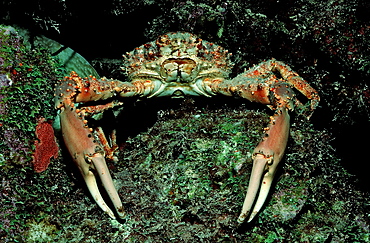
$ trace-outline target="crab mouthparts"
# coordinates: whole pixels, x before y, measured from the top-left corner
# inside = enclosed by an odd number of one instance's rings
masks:
[[[181,90],[178,89],[174,91],[171,97],[172,98],[184,98],[185,96],[184,92]]]

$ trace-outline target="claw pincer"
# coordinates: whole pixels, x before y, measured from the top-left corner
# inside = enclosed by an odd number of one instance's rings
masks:
[[[262,207],[267,197],[275,174],[277,170],[277,167],[283,156],[286,146],[289,134],[290,118],[286,107],[281,106],[271,119],[270,123],[266,130],[265,136],[263,139],[254,150],[253,155],[253,166],[246,197],[243,206],[242,211],[238,219],[239,224],[243,222],[247,216],[249,223]]]
[[[238,223],[250,222],[261,209],[267,197],[279,163],[282,159],[287,143],[289,133],[290,121],[289,111],[296,109],[304,111],[304,106],[295,96],[293,89],[297,90],[310,101],[309,118],[320,100],[316,90],[312,87],[287,65],[274,59],[262,62],[232,79],[228,79],[233,65],[230,59],[230,53],[221,47],[203,40],[189,33],[183,32],[175,32],[162,35],[157,40],[138,47],[133,51],[124,56],[124,70],[127,74],[129,82],[124,82],[117,80],[97,79],[93,77],[82,79],[74,71],[56,87],[55,107],[60,110],[60,118],[63,137],[68,150],[79,169],[93,198],[103,211],[113,218],[117,215],[121,218],[125,216],[122,204],[106,164],[106,159],[115,160],[114,152],[117,148],[113,134],[110,145],[101,127],[90,128],[88,118],[93,115],[122,104],[125,97],[139,96],[148,98],[163,96],[179,97],[188,96],[205,96],[210,97],[215,95],[238,96],[247,100],[267,105],[274,113],[262,139],[253,152],[253,167],[247,192],[241,213],[238,219]],[[100,180],[115,208],[115,213],[108,207],[98,189],[96,174]]]
[[[56,108],[60,109],[60,120],[63,138],[68,150],[79,169],[93,198],[103,211],[113,218],[115,218],[114,214],[105,202],[99,191],[95,175],[98,175],[114,206],[118,215],[122,218],[124,215],[123,206],[114,185],[105,161],[105,153],[103,148],[96,136],[93,129],[88,127],[86,117],[87,109],[81,108],[76,108],[76,99],[82,99],[77,95],[83,94],[85,99],[91,100],[87,94],[86,88],[83,84],[83,80],[74,73],[71,73],[71,77],[67,77],[56,90],[55,104]],[[97,108],[96,112],[101,111]]]

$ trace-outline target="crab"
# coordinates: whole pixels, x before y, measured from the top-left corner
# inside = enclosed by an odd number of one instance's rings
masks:
[[[233,65],[230,59],[231,54],[222,47],[204,40],[190,33],[184,32],[172,32],[159,36],[156,40],[140,46],[123,56],[124,64],[122,68],[127,73],[128,81],[122,81],[104,78],[98,79],[94,77],[80,78],[77,73],[73,72],[56,86],[55,99],[55,107],[60,110],[59,114],[63,138],[68,150],[79,169],[93,198],[100,208],[112,218],[125,218],[125,211],[106,164],[106,159],[118,161],[115,155],[118,148],[113,131],[108,139],[101,127],[95,127],[89,126],[88,118],[112,108],[121,105],[126,97],[145,97],[150,98],[168,96],[175,98],[190,96],[202,96],[211,97],[216,95],[235,96],[264,104],[274,111],[269,123],[264,130],[264,136],[253,152],[253,166],[245,199],[238,219],[239,223],[250,222],[261,209],[267,197],[279,163],[282,159],[286,147],[289,134],[290,120],[289,112],[295,109],[300,110],[309,119],[320,100],[317,91],[287,65],[274,59],[264,61],[233,78],[229,78]],[[97,178],[98,176],[115,209],[114,212],[105,202],[98,188]],[[294,94],[293,89],[297,90],[308,99],[303,105]]]

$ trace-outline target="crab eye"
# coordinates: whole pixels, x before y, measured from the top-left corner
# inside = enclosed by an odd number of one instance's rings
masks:
[[[161,36],[157,39],[156,44],[160,46],[164,46],[168,44],[169,42],[169,40],[168,35],[163,35]]]
[[[179,38],[175,38],[177,39],[172,39],[171,45],[174,47],[180,47],[183,42],[183,40]]]
[[[197,37],[194,41],[194,44],[198,45],[199,44],[202,42],[202,39]]]

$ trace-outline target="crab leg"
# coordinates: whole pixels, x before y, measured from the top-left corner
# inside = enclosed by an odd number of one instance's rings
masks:
[[[117,212],[120,217],[124,217],[123,207],[113,183],[111,176],[105,162],[103,149],[97,143],[94,139],[92,134],[88,127],[84,125],[83,121],[71,107],[67,106],[62,109],[60,115],[61,125],[63,133],[63,138],[68,149],[79,169],[93,198],[103,211],[107,213],[110,217],[115,218],[114,214],[110,208],[106,204],[99,191],[93,170],[97,172],[107,192],[115,207]]]
[[[116,80],[96,79],[92,77],[84,79],[80,78],[75,72],[72,72],[70,77],[66,77],[61,83],[56,91],[55,104],[57,108],[61,110],[60,117],[62,131],[64,140],[67,148],[72,156],[80,171],[93,198],[102,210],[108,214],[111,218],[116,218],[113,212],[106,204],[98,188],[95,175],[97,173],[106,191],[112,202],[119,217],[124,217],[124,212],[122,204],[114,185],[110,174],[106,164],[105,157],[109,157],[113,159],[113,153],[109,153],[106,139],[104,134],[100,128],[94,129],[88,127],[86,117],[89,115],[99,113],[105,110],[121,104],[120,102],[110,102],[100,105],[96,105],[76,107],[75,103],[86,103],[92,101],[105,100],[114,96],[119,95],[125,97],[150,93],[154,86],[145,80],[134,83],[123,82]]]
[[[247,193],[240,216],[239,215],[238,222],[240,223],[244,222],[245,218],[248,217],[247,222],[250,222],[263,206],[268,194],[275,174],[277,170],[277,167],[283,156],[287,143],[289,131],[289,122],[290,118],[286,108],[281,107],[273,117],[265,137],[261,143],[254,149],[254,156],[253,167],[248,188]],[[257,200],[255,199],[258,194]]]
[[[204,82],[205,88],[210,94],[221,94],[229,96],[233,95],[237,95],[252,101],[268,105],[275,110],[275,114],[271,118],[270,124],[265,130],[265,136],[255,149],[253,155],[254,158],[252,171],[246,197],[244,203],[238,222],[241,223],[247,218],[249,223],[259,211],[263,205],[269,192],[278,165],[281,160],[285,150],[289,133],[290,119],[288,111],[293,109],[294,94],[288,84],[283,82],[275,82],[276,78],[272,76],[271,80],[267,80],[252,78],[248,75],[250,73],[245,73],[232,80],[210,80]]]
[[[268,194],[279,163],[283,156],[286,147],[289,134],[290,118],[288,111],[289,107],[292,107],[292,97],[294,96],[291,89],[285,83],[278,83],[274,85],[273,89],[275,113],[270,119],[270,123],[266,130],[265,136],[263,139],[254,150],[253,156],[254,158],[252,171],[247,192],[241,213],[237,222],[242,223],[248,217],[247,222],[250,222],[261,209],[266,199]]]

